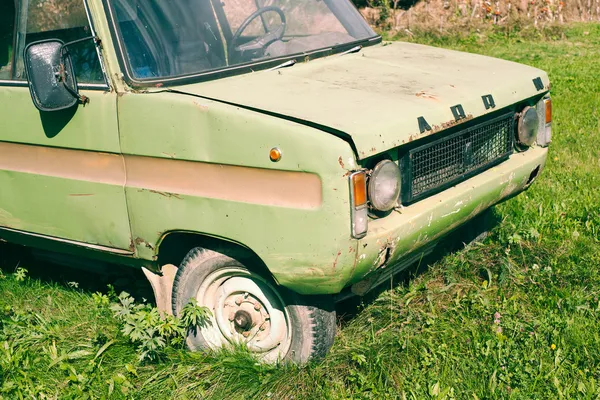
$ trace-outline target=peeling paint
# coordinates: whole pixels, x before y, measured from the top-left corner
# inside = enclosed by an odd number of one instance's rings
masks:
[[[203,111],[206,111],[210,108],[206,105],[204,105],[199,103],[195,101],[193,101],[193,104],[198,108]]]
[[[444,218],[454,214],[458,214],[456,213],[460,212],[460,208],[458,208],[458,209],[446,214],[443,215],[439,218]]]
[[[504,184],[509,183],[513,181],[515,175],[514,172],[510,174],[506,180],[503,180],[499,183]]]

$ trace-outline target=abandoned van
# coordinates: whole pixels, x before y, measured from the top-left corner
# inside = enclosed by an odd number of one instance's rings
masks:
[[[334,301],[349,295],[362,295],[434,248],[439,239],[504,200],[528,188],[544,167],[551,133],[551,107],[548,76],[543,71],[507,61],[407,43],[383,43],[348,0],[0,0],[0,239],[31,248],[36,255],[58,254],[60,259],[143,269],[153,287],[159,309],[177,314],[191,298],[210,310],[210,320],[188,333],[187,344],[193,350],[211,349],[242,342],[264,362],[283,360],[300,363],[324,356],[333,342],[336,326]]]

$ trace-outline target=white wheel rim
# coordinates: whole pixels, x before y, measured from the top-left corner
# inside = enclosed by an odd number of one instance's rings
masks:
[[[291,342],[291,326],[289,316],[285,308],[285,304],[282,298],[271,284],[258,275],[244,269],[232,267],[218,270],[208,275],[198,290],[196,298],[199,305],[205,306],[212,312],[208,322],[199,329],[204,339],[211,348],[218,348],[235,344],[244,343],[250,351],[256,354],[264,361],[273,362],[283,358],[289,349]]]

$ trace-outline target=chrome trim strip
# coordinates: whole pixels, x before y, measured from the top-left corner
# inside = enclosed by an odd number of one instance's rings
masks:
[[[79,89],[88,90],[94,90],[109,91],[110,87],[106,84],[81,83],[77,85]],[[28,82],[20,80],[0,80],[0,86],[19,87],[28,87]]]
[[[78,84],[78,88],[80,89],[89,90],[96,90],[109,91],[110,89],[109,85],[103,84],[98,84],[84,83],[82,84]]]
[[[0,232],[4,231],[17,234],[40,239],[44,239],[71,245],[82,247],[98,251],[106,252],[115,254],[131,256],[135,252],[126,250],[118,249],[105,246],[92,244],[60,238],[27,232],[5,227],[0,227]]]
[[[13,80],[0,80],[0,85],[5,86],[28,87],[28,83],[27,81]]]

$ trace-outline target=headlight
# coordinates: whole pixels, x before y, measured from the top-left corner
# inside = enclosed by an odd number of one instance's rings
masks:
[[[376,165],[371,174],[368,186],[368,194],[372,207],[379,211],[388,211],[392,209],[396,206],[400,194],[401,182],[401,175],[398,166],[393,162],[389,160],[383,160]]]
[[[517,140],[520,145],[529,147],[533,145],[536,139],[539,127],[539,120],[537,110],[531,107],[525,107],[520,116],[518,120],[518,125]]]

